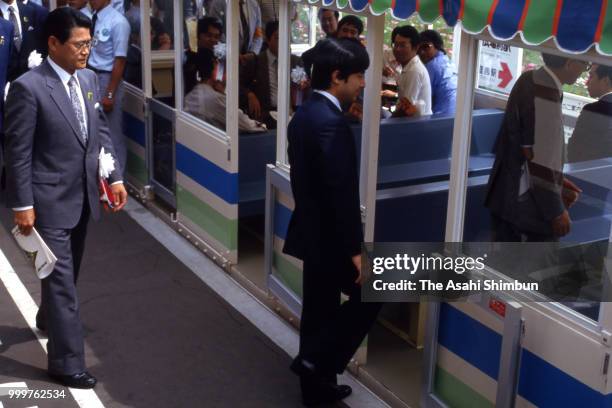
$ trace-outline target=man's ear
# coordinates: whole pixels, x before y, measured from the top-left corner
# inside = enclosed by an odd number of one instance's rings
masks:
[[[332,73],[332,84],[335,85],[339,85],[342,80],[340,77],[340,71],[338,70],[334,70]]]

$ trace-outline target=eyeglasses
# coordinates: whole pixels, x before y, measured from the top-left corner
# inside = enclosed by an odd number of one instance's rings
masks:
[[[85,49],[90,50],[92,47],[96,45],[96,43],[95,39],[93,39],[88,41],[72,42],[69,43],[77,49],[77,52],[81,52],[85,50]]]

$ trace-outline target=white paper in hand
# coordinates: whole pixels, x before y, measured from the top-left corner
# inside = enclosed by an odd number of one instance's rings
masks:
[[[33,228],[31,233],[27,236],[22,234],[17,226],[12,229],[12,233],[21,249],[25,252],[27,257],[33,261],[36,273],[39,279],[44,279],[51,274],[57,261],[58,260],[35,229]]]

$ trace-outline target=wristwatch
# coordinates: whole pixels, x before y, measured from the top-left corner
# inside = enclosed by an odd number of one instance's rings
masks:
[[[106,97],[111,100],[113,99],[114,95],[115,94],[111,91],[108,91]]]

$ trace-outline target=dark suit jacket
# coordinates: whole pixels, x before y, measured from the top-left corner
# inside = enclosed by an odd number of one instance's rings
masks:
[[[268,69],[268,56],[266,51],[262,51],[259,55],[254,55],[248,59],[241,68],[240,77],[241,86],[240,99],[240,107],[244,112],[248,112],[248,104],[247,93],[250,91],[254,93],[259,100],[261,105],[263,122],[270,128],[275,128],[276,124],[274,120],[270,117],[269,112],[274,109],[272,105],[270,90],[270,85]],[[291,70],[300,64],[300,58],[291,54]]]
[[[13,47],[13,25],[9,22],[0,18],[0,136],[2,133],[3,125],[4,103],[4,91],[6,84],[10,58]],[[0,168],[1,166],[1,157],[0,159]]]
[[[87,146],[80,135],[78,122],[66,90],[60,79],[46,60],[39,66],[31,70],[12,83],[7,100],[5,125],[7,185],[7,208],[34,206],[36,213],[36,225],[49,228],[69,229],[75,227],[80,220],[83,208],[87,201],[94,219],[99,218],[98,158],[102,146],[116,158],[110,137],[105,115],[100,106],[95,106],[99,99],[97,75],[85,68],[77,73],[86,107],[89,133]],[[120,174],[116,171],[110,176],[110,182],[118,181]]]
[[[25,5],[17,0],[22,29],[22,43],[19,51],[14,50],[9,66],[8,80],[13,81],[28,70],[28,57],[32,51],[37,50],[44,58],[47,54],[47,45],[43,38],[43,28],[48,12],[42,7],[32,4]]]
[[[561,101],[561,97],[552,78],[543,68],[533,71],[529,71],[521,75],[511,92],[507,105],[504,119],[494,149],[496,157],[488,183],[485,204],[493,214],[513,224],[521,231],[548,235],[552,234],[552,220],[561,214],[565,208],[561,196],[563,174],[557,169],[544,166],[537,163],[555,160],[562,161],[562,157],[544,157],[548,154],[563,156],[564,143],[562,135],[562,124],[559,112]],[[521,146],[532,146],[539,149],[533,161],[528,162],[530,176],[529,190],[519,198],[521,171],[526,161]],[[540,110],[536,113],[538,105]]]
[[[298,109],[288,127],[288,147],[291,182],[295,205],[287,233],[284,252],[295,257],[312,261],[327,261],[327,256],[338,256],[347,259],[360,253],[363,239],[360,208],[357,160],[353,134],[341,111],[323,95],[316,93]]]
[[[612,93],[604,96],[599,100],[584,107],[577,121],[573,134],[568,143],[568,162],[577,162],[612,157]]]

